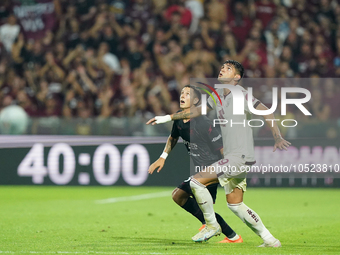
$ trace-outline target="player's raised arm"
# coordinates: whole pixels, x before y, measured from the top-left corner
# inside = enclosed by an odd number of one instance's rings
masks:
[[[161,116],[157,116],[151,119],[146,123],[147,125],[151,124],[153,125],[160,124],[175,120],[191,119],[199,116],[202,115],[202,107],[200,106],[201,100],[201,93],[195,86],[189,85],[187,85],[182,89],[180,99],[181,111],[174,113],[170,115]],[[210,102],[209,103],[210,98],[209,97],[207,110],[212,110]],[[190,94],[191,89],[193,90],[193,94]]]
[[[153,125],[165,123],[170,121],[184,119],[188,119],[197,117],[201,115],[201,106],[197,106],[199,107],[192,107],[188,109],[182,110],[184,111],[179,112],[169,115],[161,116],[157,116],[151,119],[146,123],[147,125],[151,124]],[[209,107],[207,107],[207,109],[208,111],[213,110]]]
[[[271,130],[275,141],[273,152],[275,152],[278,147],[281,150],[287,150],[287,149],[291,144],[291,143],[282,138],[280,131],[277,124],[275,120],[274,114],[264,115],[265,122],[267,123]],[[264,105],[261,103],[255,108],[258,110],[268,110],[268,108]]]
[[[177,143],[178,139],[179,138],[175,138],[170,135],[167,140],[165,147],[162,154],[161,155],[153,164],[151,164],[148,170],[149,174],[151,174],[158,168],[157,172],[160,172],[163,167],[165,163],[165,161],[168,155]]]

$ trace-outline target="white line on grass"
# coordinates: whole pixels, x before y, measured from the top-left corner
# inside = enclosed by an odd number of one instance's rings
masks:
[[[44,252],[38,251],[0,251],[0,255],[1,253],[6,254],[13,254],[17,253],[30,254],[153,254],[151,255],[158,254],[179,254],[177,253],[159,253],[155,252],[147,253],[143,252],[141,253],[137,253],[119,252],[105,252],[87,251],[82,252],[68,251],[42,251]]]
[[[26,254],[117,254],[121,255],[128,254],[149,255],[157,255],[161,254],[168,255],[180,255],[189,254],[187,253],[182,253],[184,252],[179,253],[165,252],[166,253],[156,252],[131,252],[133,253],[125,252],[114,252],[86,251],[82,252],[70,251],[14,251],[0,251],[0,254],[15,254],[19,253]],[[260,252],[262,253],[250,253],[252,254],[246,253],[234,253],[232,254],[245,255],[269,255],[273,253],[264,253]],[[205,255],[208,253],[194,253],[197,255]],[[300,253],[294,254],[296,253],[288,253],[291,255],[301,255]],[[275,253],[278,255],[283,255],[287,253],[285,253]],[[224,253],[213,253],[219,255],[226,254]]]
[[[170,196],[172,192],[168,191],[163,191],[165,192],[160,192],[144,194],[140,195],[131,196],[112,198],[105,199],[99,200],[94,201],[99,204],[103,204],[120,202],[131,201],[135,201],[149,199],[163,197]]]

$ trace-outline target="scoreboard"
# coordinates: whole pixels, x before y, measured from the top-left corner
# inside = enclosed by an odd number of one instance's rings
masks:
[[[105,186],[126,185],[137,186],[141,185],[154,186],[176,186],[194,173],[188,154],[183,144],[178,144],[169,155],[164,167],[160,173],[148,174],[149,165],[159,157],[163,150],[167,137],[127,137],[73,136],[0,136],[0,185],[101,185]],[[255,157],[257,162],[253,170],[248,173],[248,186],[316,186],[339,187],[340,173],[340,160],[339,141],[335,140],[315,139],[297,139],[292,141],[292,146],[286,151],[280,151],[272,152],[273,146],[273,140],[255,140]]]

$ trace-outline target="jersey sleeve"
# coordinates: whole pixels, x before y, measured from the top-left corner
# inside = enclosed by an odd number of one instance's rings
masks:
[[[178,138],[180,136],[179,131],[177,125],[177,121],[174,121],[173,124],[171,132],[171,137],[176,138]]]

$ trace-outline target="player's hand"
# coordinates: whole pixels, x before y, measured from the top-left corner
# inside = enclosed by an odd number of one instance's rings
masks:
[[[147,125],[152,124],[153,125],[157,124],[154,122],[156,121],[155,117],[146,122]]]
[[[287,151],[287,149],[291,144],[291,143],[287,141],[280,136],[281,137],[279,137],[275,139],[275,143],[273,151],[274,153],[278,147],[280,150],[284,150],[283,149]]]
[[[150,166],[148,170],[148,173],[151,174],[158,168],[157,172],[159,173],[163,167],[165,163],[165,159],[161,158],[160,158],[151,165]]]
[[[153,125],[160,124],[168,122],[172,120],[170,115],[166,115],[164,116],[157,116],[151,119],[146,123],[147,125],[151,124]]]

